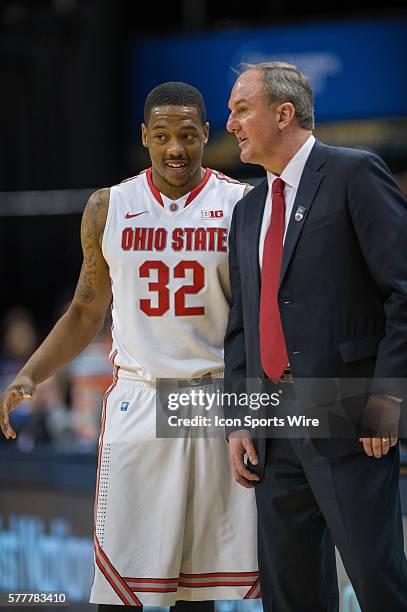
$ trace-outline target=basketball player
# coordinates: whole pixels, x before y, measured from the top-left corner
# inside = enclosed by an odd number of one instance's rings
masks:
[[[183,83],[165,83],[152,90],[146,99],[141,138],[151,157],[152,168],[109,189],[101,189],[92,195],[84,211],[81,232],[84,260],[73,303],[0,398],[0,425],[6,438],[16,438],[8,415],[24,397],[32,397],[37,385],[81,352],[89,344],[103,322],[112,297],[113,345],[110,357],[114,367],[114,381],[105,396],[102,414],[95,508],[95,573],[90,600],[105,612],[117,605],[174,605],[178,599],[177,609],[213,611],[213,599],[255,598],[259,596],[256,545],[256,515],[253,491],[244,489],[234,482],[230,471],[226,443],[223,439],[155,439],[156,378],[222,377],[224,332],[227,324],[229,292],[227,261],[227,235],[234,205],[249,188],[215,171],[202,168],[203,149],[209,137],[204,102],[198,90]]]

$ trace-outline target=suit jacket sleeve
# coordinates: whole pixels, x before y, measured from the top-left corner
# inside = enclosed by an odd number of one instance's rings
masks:
[[[383,294],[385,299],[384,304],[386,323],[385,335],[379,345],[374,376],[373,391],[400,394],[399,383],[395,386],[387,379],[398,379],[407,378],[407,204],[401,192],[387,167],[380,158],[370,154],[361,158],[354,168],[349,185],[349,209],[355,231],[366,263],[375,283]],[[404,388],[400,397],[406,397]]]

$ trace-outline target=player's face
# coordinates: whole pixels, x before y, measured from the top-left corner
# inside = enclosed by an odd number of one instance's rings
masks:
[[[165,194],[166,190],[170,198],[173,188],[178,195],[180,190],[186,193],[195,187],[201,180],[201,168],[204,145],[207,143],[209,127],[207,123],[202,124],[196,107],[189,107],[169,105],[156,107],[151,110],[148,125],[142,124],[142,135],[143,145],[148,148],[152,164],[153,180],[156,187]]]
[[[260,70],[250,69],[242,74],[237,80],[232,90],[228,105],[230,110],[230,114],[226,126],[228,131],[235,134],[239,144],[241,161],[248,163],[253,163],[267,166],[267,161],[272,155],[280,136],[278,128],[279,110],[276,104],[271,104],[267,95]]]

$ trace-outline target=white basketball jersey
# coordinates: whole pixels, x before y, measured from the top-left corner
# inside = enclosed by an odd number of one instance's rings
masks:
[[[223,366],[223,343],[228,315],[230,295],[228,268],[228,234],[234,205],[242,197],[246,186],[216,171],[207,169],[203,180],[192,192],[177,200],[169,200],[153,186],[150,169],[111,188],[109,208],[102,244],[103,254],[109,266],[113,295],[113,343],[111,357],[115,364],[136,378],[147,380],[158,378],[193,378]]]

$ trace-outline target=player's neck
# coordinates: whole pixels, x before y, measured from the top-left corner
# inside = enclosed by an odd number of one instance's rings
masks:
[[[153,166],[151,178],[154,185],[158,191],[170,199],[177,200],[190,192],[201,183],[205,175],[205,168],[200,167],[197,173],[185,185],[179,186],[172,185],[166,181],[157,173]]]

